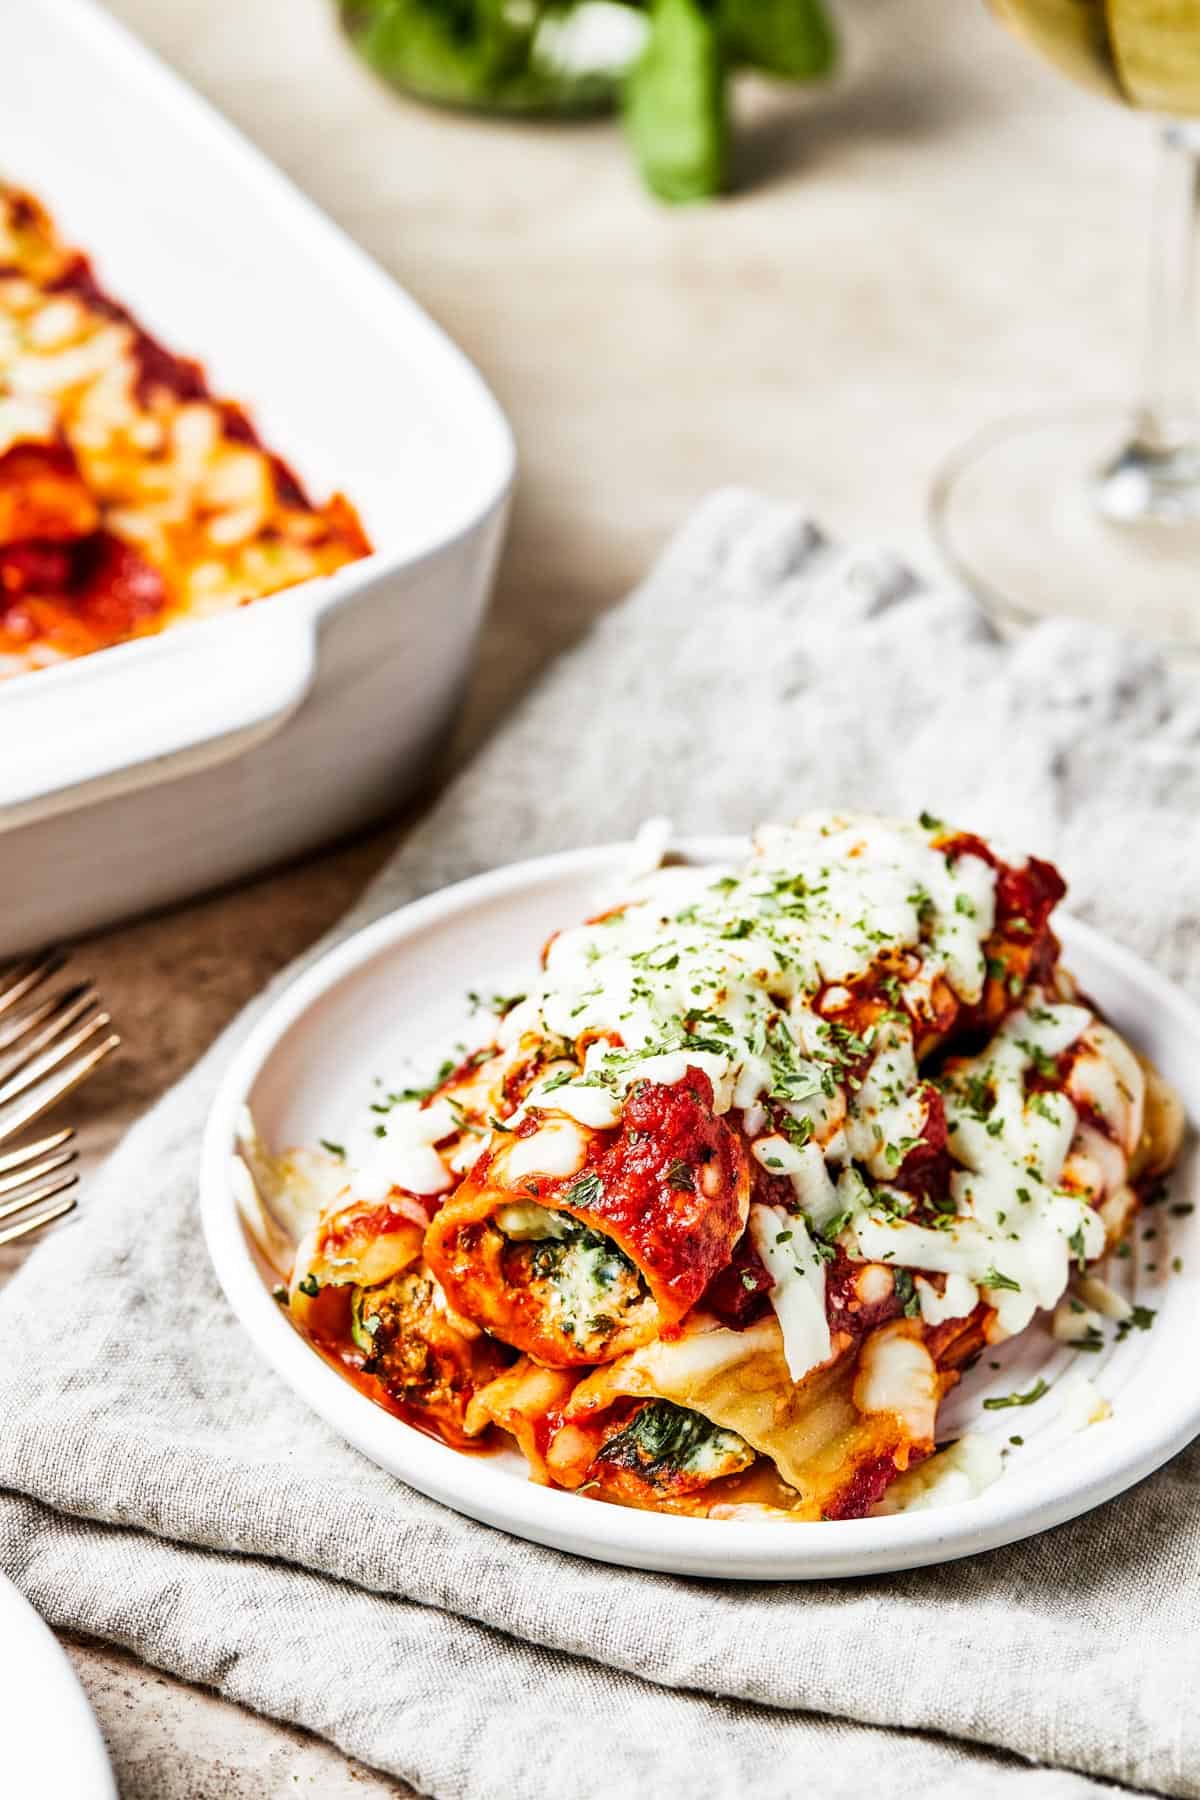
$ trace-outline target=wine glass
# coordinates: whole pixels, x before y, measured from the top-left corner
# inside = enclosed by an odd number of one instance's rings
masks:
[[[1200,215],[1200,0],[991,0],[993,9],[1024,41],[1070,76],[1110,99],[1160,115],[1159,167],[1152,212],[1149,325],[1141,398],[1134,406],[1093,406],[1027,415],[987,426],[949,459],[937,476],[931,502],[931,527],[944,555],[1002,624],[1025,624],[1047,613],[1063,613],[1125,625],[1188,654],[1200,654],[1200,427],[1196,389],[1196,253]]]

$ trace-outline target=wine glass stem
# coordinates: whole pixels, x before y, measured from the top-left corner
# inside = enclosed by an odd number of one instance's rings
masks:
[[[1137,409],[1133,437],[1099,473],[1094,487],[1098,506],[1108,517],[1124,522],[1168,522],[1200,519],[1200,442],[1196,406],[1197,367],[1196,266],[1200,226],[1200,139],[1190,127],[1171,121],[1160,129],[1159,163],[1151,218],[1150,281],[1143,397]]]

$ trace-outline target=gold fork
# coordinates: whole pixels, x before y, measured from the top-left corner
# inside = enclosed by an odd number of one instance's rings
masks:
[[[120,1039],[90,983],[83,982],[55,992],[46,986],[65,964],[58,952],[49,952],[0,969],[0,1144],[10,1142],[83,1081],[119,1046]],[[0,1154],[0,1247],[68,1213],[76,1205],[73,1132],[66,1127],[51,1135]]]
[[[0,1247],[13,1241],[68,1213],[75,1207],[78,1176],[72,1167],[78,1154],[71,1146],[74,1134],[71,1129],[65,1128],[50,1136],[0,1156]]]

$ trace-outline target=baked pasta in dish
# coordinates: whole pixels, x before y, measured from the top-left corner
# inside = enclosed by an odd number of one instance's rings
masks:
[[[170,353],[99,287],[86,257],[61,242],[47,214],[32,196],[0,182],[0,677],[21,673],[251,601],[363,557],[371,549],[353,508],[341,494],[315,507],[285,463],[261,444],[244,410],[210,394],[200,364]]]
[[[327,1196],[309,1220],[283,1298],[297,1327],[378,1402],[461,1449],[507,1433],[525,1454],[534,1480],[623,1505],[714,1517],[853,1518],[880,1507],[889,1485],[935,1450],[939,1402],[975,1357],[1055,1308],[1060,1338],[1094,1330],[1094,1315],[1069,1289],[1126,1236],[1142,1197],[1178,1154],[1183,1114],[1167,1086],[1100,1017],[1062,968],[1050,918],[1064,885],[1046,862],[1007,863],[977,837],[940,824],[823,813],[758,831],[749,860],[730,868],[666,866],[631,883],[627,901],[551,938],[530,994],[497,1003],[494,1035],[422,1093],[378,1095],[371,1155],[353,1167],[336,1144],[322,1152]]]

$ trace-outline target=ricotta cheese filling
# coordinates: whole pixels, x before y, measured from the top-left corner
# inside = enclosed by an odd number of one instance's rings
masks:
[[[639,1272],[616,1244],[563,1213],[557,1213],[531,1202],[515,1202],[497,1209],[496,1225],[511,1242],[532,1245],[529,1261],[531,1285],[537,1288],[550,1322],[582,1348],[600,1350],[631,1312],[651,1302]]]

